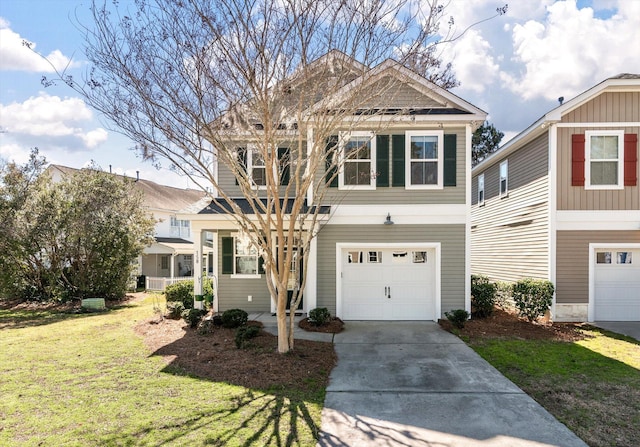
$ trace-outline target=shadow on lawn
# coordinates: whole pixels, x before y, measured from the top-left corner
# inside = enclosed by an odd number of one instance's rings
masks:
[[[309,411],[309,405],[322,408],[329,374],[337,359],[332,344],[302,340],[296,340],[295,350],[286,354],[276,353],[277,338],[263,331],[253,340],[247,349],[238,349],[234,346],[234,329],[216,328],[212,334],[202,335],[195,330],[181,327],[180,322],[166,321],[146,327],[145,340],[155,341],[152,356],[163,356],[169,363],[161,371],[175,375],[182,375],[227,385],[241,386],[248,390],[236,398],[225,399],[221,402],[208,402],[206,394],[202,396],[203,410],[211,404],[212,412],[205,411],[191,416],[184,424],[191,425],[188,430],[175,434],[175,427],[149,426],[149,430],[166,431],[167,442],[174,441],[173,436],[184,437],[192,430],[206,429],[208,424],[216,424],[206,434],[206,445],[226,445],[230,440],[239,445],[300,445],[301,441],[317,439],[319,428]],[[234,413],[235,423],[225,423],[225,418]],[[158,340],[165,336],[165,343]]]

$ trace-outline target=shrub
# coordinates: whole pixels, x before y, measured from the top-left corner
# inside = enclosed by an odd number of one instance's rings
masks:
[[[329,323],[331,319],[331,315],[327,308],[317,308],[313,309],[309,312],[308,319],[310,323],[316,326],[321,326]]]
[[[197,330],[198,334],[202,335],[206,335],[211,333],[213,332],[215,327],[214,322],[212,318],[204,318],[198,323]]]
[[[554,286],[550,281],[544,280],[538,280],[527,278],[517,282],[513,286],[513,298],[520,315],[526,317],[529,321],[533,321],[544,314],[550,307],[552,303],[552,299],[554,292]]]
[[[450,312],[445,312],[445,315],[450,322],[457,328],[461,329],[464,327],[465,323],[469,317],[469,313],[463,309],[457,309]]]
[[[188,323],[190,328],[196,328],[204,315],[206,311],[199,309],[192,308],[190,309],[185,309],[182,314],[183,319]]]
[[[472,275],[471,280],[471,301],[473,310],[475,315],[481,318],[489,317],[493,311],[495,303],[497,286],[493,283],[489,281],[488,276]]]
[[[242,326],[237,329],[235,335],[235,339],[234,339],[236,347],[239,349],[246,347],[248,340],[256,337],[260,333],[260,328],[256,326]]]
[[[237,328],[246,325],[248,318],[248,314],[244,310],[238,309],[230,309],[222,313],[222,323],[223,327],[228,328]]]
[[[495,301],[496,305],[503,309],[513,308],[512,287],[512,283],[503,281],[499,281],[495,283],[496,287],[496,297]]]
[[[167,302],[181,302],[185,309],[193,308],[193,303],[194,299],[193,290],[194,285],[192,280],[187,281],[181,281],[167,286],[165,290],[165,294]]]
[[[182,302],[167,302],[166,309],[167,307],[167,318],[176,320],[181,318],[182,314],[185,309],[185,308]]]

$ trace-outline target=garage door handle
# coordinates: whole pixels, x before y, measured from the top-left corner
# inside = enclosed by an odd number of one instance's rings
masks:
[[[391,290],[390,286],[386,286],[385,289],[385,296],[390,299],[391,297]]]

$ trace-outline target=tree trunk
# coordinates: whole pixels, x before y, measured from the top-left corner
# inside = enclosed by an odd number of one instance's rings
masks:
[[[289,326],[287,324],[286,306],[287,302],[287,290],[281,287],[278,291],[276,316],[278,329],[278,353],[288,353],[293,347],[293,341],[290,342],[288,334],[289,330]]]

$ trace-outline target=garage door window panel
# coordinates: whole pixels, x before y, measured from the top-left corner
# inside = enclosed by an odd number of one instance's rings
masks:
[[[617,252],[616,258],[617,262],[617,264],[632,264],[632,252],[625,251],[623,252]]]

